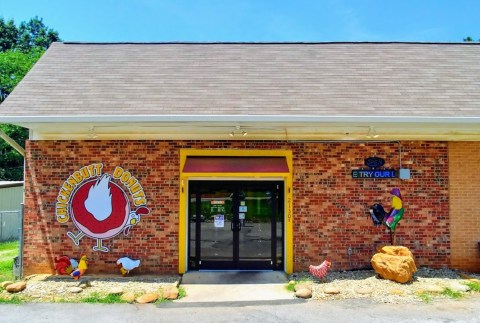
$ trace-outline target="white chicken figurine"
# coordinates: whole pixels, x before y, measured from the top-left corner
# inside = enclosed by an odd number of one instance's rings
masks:
[[[327,260],[324,260],[320,265],[316,266],[310,265],[309,268],[309,272],[314,276],[322,280],[324,280],[324,279],[328,272],[331,266],[331,262]]]
[[[127,257],[121,257],[123,258],[119,258],[116,263],[121,272],[122,276],[126,276],[129,272],[135,268],[139,267],[140,263],[140,260],[133,260]]]

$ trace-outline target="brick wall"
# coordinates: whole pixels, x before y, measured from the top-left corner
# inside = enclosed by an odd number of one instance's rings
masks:
[[[75,256],[85,253],[90,257],[90,273],[116,273],[115,260],[125,255],[143,260],[137,273],[172,273],[178,270],[178,199],[179,148],[214,149],[288,149],[294,152],[294,270],[305,270],[310,263],[319,263],[325,258],[332,260],[334,269],[351,269],[369,266],[370,259],[377,247],[390,242],[384,227],[375,228],[366,213],[370,205],[380,202],[389,210],[390,202],[389,189],[399,186],[404,197],[405,215],[397,230],[397,243],[411,248],[419,266],[444,267],[450,264],[450,227],[448,211],[448,173],[447,144],[435,142],[402,142],[402,166],[411,169],[412,179],[405,181],[397,179],[371,180],[351,179],[351,170],[364,167],[364,158],[376,155],[386,160],[385,167],[399,169],[398,143],[295,143],[259,141],[33,141],[27,144],[25,219],[25,249],[24,258],[25,274],[40,272],[54,272],[53,257],[63,254]],[[117,165],[129,170],[141,183],[146,193],[151,214],[142,218],[142,222],[126,237],[121,235],[103,242],[111,249],[110,253],[93,252],[91,248],[96,242],[85,236],[77,248],[66,235],[66,231],[76,231],[72,221],[60,225],[55,219],[55,203],[60,187],[72,172],[86,165],[100,162],[104,164],[103,172],[112,173]],[[348,255],[348,248],[353,251]]]
[[[479,196],[480,190],[480,142],[450,142],[449,147],[450,198],[450,213],[451,223],[450,228],[452,240],[451,249],[451,267],[476,272],[480,272],[480,249],[478,243],[480,240],[480,210],[479,212],[480,200]]]

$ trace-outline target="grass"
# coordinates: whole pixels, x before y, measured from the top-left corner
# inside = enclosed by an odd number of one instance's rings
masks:
[[[126,303],[126,301],[122,300],[120,295],[102,295],[96,292],[94,292],[88,296],[81,299],[80,302],[85,303],[94,303],[109,304],[122,303]]]
[[[19,241],[11,241],[9,242],[1,242],[0,245],[0,282],[2,281],[13,280],[14,278],[12,270],[13,264],[13,258],[18,255],[19,247]]]
[[[441,294],[450,298],[455,299],[459,299],[463,297],[463,293],[458,291],[455,291],[449,288],[445,288],[445,289]]]
[[[295,287],[297,284],[304,283],[312,284],[313,282],[312,280],[306,277],[302,277],[298,280],[292,280],[284,286],[290,292],[295,292]]]
[[[470,289],[471,291],[476,292],[480,292],[480,282],[472,281],[471,282],[467,282],[466,284]]]
[[[430,303],[432,300],[432,295],[427,292],[422,292],[416,295],[422,300],[422,301],[426,303]]]
[[[181,286],[180,287],[179,285],[178,290],[179,291],[177,299],[181,299],[187,296],[186,290]]]
[[[20,297],[14,296],[10,298],[6,298],[0,297],[0,304],[20,304],[24,302],[19,298]]]

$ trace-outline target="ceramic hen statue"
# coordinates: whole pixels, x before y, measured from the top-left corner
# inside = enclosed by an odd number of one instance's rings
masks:
[[[331,262],[327,260],[324,260],[320,265],[316,266],[310,265],[309,268],[309,272],[314,276],[322,280],[325,278],[331,266]]]
[[[140,260],[133,260],[127,257],[121,257],[123,258],[119,258],[116,263],[121,272],[122,276],[126,276],[129,272],[135,268],[139,267],[140,263]]]
[[[85,273],[88,268],[87,261],[87,256],[85,255],[84,254],[81,258],[77,269],[73,271],[70,275],[71,276],[76,280],[78,280]]]

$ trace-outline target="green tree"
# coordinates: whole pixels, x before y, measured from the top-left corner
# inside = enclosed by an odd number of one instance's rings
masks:
[[[44,51],[42,48],[34,48],[27,52],[23,52],[18,50],[12,49],[0,52],[0,102],[2,102],[13,90],[17,84],[21,81],[28,71],[29,71],[42,55]]]
[[[462,40],[465,42],[475,42],[475,41],[472,37],[468,36],[469,37],[466,37]],[[478,41],[480,42],[480,38]]]
[[[26,22],[22,22],[17,28],[13,20],[6,21],[0,17],[0,104],[11,93],[16,86],[39,59],[52,42],[60,40],[58,33],[50,28],[46,27],[41,18],[35,17]],[[23,180],[23,158],[20,154],[0,138],[0,180]],[[28,137],[28,130],[18,126],[4,124],[0,124],[0,129],[22,146],[25,147],[25,141]]]
[[[16,26],[15,25],[13,20],[11,20],[7,22],[2,18],[0,16],[0,51],[3,51],[11,49],[17,42],[18,34],[18,30]]]
[[[42,18],[34,17],[28,22],[22,22],[18,29],[18,36],[17,40],[16,47],[25,52],[27,52],[31,50],[40,48],[44,50],[48,49],[48,48],[52,42],[60,40],[58,33],[52,29],[45,26]]]

